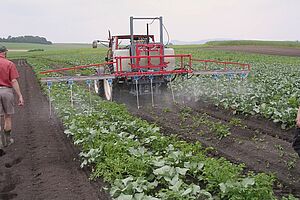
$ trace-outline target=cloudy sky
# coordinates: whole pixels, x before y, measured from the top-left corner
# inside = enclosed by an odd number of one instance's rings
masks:
[[[290,40],[300,40],[300,0],[146,0],[30,0],[1,0],[0,7],[0,13],[2,17],[0,29],[0,37],[27,35],[33,35],[44,36],[49,40],[55,42],[90,42],[96,39],[107,39],[107,30],[110,29],[113,34],[129,34],[129,16],[163,16],[164,22],[172,40],[192,41],[217,38],[240,39]],[[136,29],[139,33],[146,28],[142,23],[136,23]],[[150,30],[156,30],[155,24],[153,24]]]

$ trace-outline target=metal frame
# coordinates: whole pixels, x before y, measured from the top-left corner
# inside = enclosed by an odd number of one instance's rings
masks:
[[[160,40],[159,42],[161,46],[162,50],[162,54],[160,55],[164,55],[164,51],[163,36],[163,23],[162,16],[158,17],[135,17],[131,16],[130,19],[130,35],[131,39],[130,43],[130,55],[132,56],[136,56],[136,45],[134,43],[134,21],[137,20],[159,20],[159,24]],[[131,59],[131,64],[136,64],[136,60],[135,59]],[[147,26],[147,36],[149,32],[148,27],[148,23]]]

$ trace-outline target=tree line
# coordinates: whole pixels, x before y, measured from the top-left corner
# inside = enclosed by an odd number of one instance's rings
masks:
[[[15,37],[9,36],[6,38],[0,38],[0,42],[4,42],[21,43],[33,43],[44,44],[48,44],[48,45],[52,44],[52,42],[47,40],[46,38],[37,36],[21,36]]]

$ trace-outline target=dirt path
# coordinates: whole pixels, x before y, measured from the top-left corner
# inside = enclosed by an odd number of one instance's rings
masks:
[[[278,195],[288,193],[292,193],[300,198],[300,160],[291,147],[291,143],[293,135],[291,131],[283,131],[277,126],[265,119],[249,118],[237,118],[240,116],[234,116],[229,112],[218,109],[203,102],[191,103],[186,104],[189,109],[179,104],[175,105],[172,104],[172,99],[168,98],[162,102],[162,98],[155,101],[158,102],[155,108],[151,108],[151,103],[140,98],[142,109],[137,109],[134,97],[125,98],[126,94],[122,94],[120,99],[116,100],[126,104],[130,112],[137,116],[154,123],[158,124],[162,129],[165,134],[175,134],[184,139],[191,142],[200,141],[205,147],[213,147],[216,151],[211,152],[213,156],[220,156],[225,157],[235,163],[245,163],[248,169],[258,172],[274,173],[284,186],[276,185],[275,190]],[[215,134],[215,130],[212,131],[205,120],[208,120],[214,124],[220,123],[229,127],[232,134],[220,140],[218,135]],[[229,123],[233,119],[240,119],[241,124],[233,125]]]
[[[100,182],[94,183],[90,183],[86,172],[79,168],[80,164],[77,158],[76,148],[75,150],[70,141],[63,132],[63,126],[59,119],[55,117],[49,120],[48,105],[47,99],[42,94],[38,83],[31,69],[23,59],[16,62],[21,77],[20,83],[25,102],[25,107],[17,109],[13,119],[13,133],[16,143],[6,149],[6,155],[0,157],[0,199],[9,200],[9,199],[32,200],[57,199],[61,200],[80,199],[92,200],[99,199],[109,199],[109,195],[99,190],[104,185]]]
[[[275,55],[290,56],[299,57],[300,55],[300,49],[295,48],[281,47],[260,46],[259,46],[244,45],[240,46],[226,46],[208,47],[207,47],[203,49],[216,50],[237,51],[240,52],[254,53],[271,55]]]

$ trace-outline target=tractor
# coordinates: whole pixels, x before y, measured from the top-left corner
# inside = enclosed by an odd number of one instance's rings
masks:
[[[61,81],[81,81],[86,80],[93,81],[95,90],[98,94],[107,100],[113,100],[115,95],[121,91],[127,91],[136,97],[138,109],[139,107],[139,96],[144,95],[151,95],[153,105],[153,98],[154,94],[161,94],[167,86],[178,76],[184,77],[196,75],[212,75],[214,76],[222,74],[239,74],[245,77],[250,71],[250,65],[241,63],[229,62],[224,62],[212,60],[207,60],[193,59],[191,54],[175,54],[174,49],[164,44],[164,26],[162,17],[130,17],[130,35],[117,35],[111,36],[110,31],[108,41],[94,40],[92,47],[97,49],[97,44],[100,43],[108,47],[106,58],[104,63],[93,64],[82,66],[77,66],[69,68],[65,68],[40,72],[43,74],[93,67],[95,68],[95,74],[91,76],[77,76],[71,77],[67,76],[43,78],[42,81],[47,83]],[[146,23],[146,34],[141,35],[134,33],[134,24],[137,20],[150,21],[152,23]],[[155,21],[159,21],[159,41],[155,41],[155,36],[149,33],[149,26]],[[201,63],[204,69],[193,70],[193,63]],[[222,67],[215,69],[210,69],[206,66],[211,63]],[[172,90],[173,100],[174,95]]]

